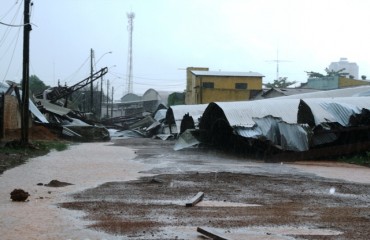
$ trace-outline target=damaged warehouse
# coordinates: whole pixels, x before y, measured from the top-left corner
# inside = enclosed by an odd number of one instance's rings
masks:
[[[247,153],[266,154],[274,154],[288,151],[309,153],[310,149],[318,149],[327,146],[356,145],[356,150],[366,149],[369,138],[370,97],[348,97],[344,98],[319,98],[297,99],[286,99],[262,100],[250,102],[233,102],[211,103],[206,109],[200,121],[201,140],[219,147]]]
[[[186,131],[181,135],[175,148],[177,150],[201,143],[227,150],[246,154],[265,159],[278,159],[282,157],[288,158],[309,159],[325,156],[336,156],[356,152],[366,151],[369,147],[369,116],[370,103],[368,104],[370,90],[368,86],[303,94],[264,100],[237,102],[215,102],[208,104],[203,113],[195,118],[200,121],[193,130]],[[190,115],[194,105],[190,105],[186,117]],[[177,126],[185,119],[177,116]],[[174,114],[169,110],[168,115]],[[190,131],[193,137],[189,136]]]

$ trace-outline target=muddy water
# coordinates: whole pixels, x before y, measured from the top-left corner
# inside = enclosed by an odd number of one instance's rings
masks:
[[[58,152],[53,152],[46,156],[30,159],[28,163],[5,172],[0,177],[0,238],[4,240],[11,239],[94,239],[112,239],[116,237],[102,233],[89,230],[84,227],[88,222],[80,220],[83,215],[78,212],[58,208],[56,204],[65,201],[69,201],[68,194],[90,188],[109,181],[122,181],[131,180],[141,176],[137,172],[148,169],[142,164],[132,161],[135,155],[133,151],[124,147],[110,146],[110,143],[88,143],[71,146],[69,150]],[[21,188],[31,194],[28,202],[11,202],[9,193],[16,188]],[[66,187],[56,188],[36,185],[40,183],[48,183],[53,179],[74,184]]]

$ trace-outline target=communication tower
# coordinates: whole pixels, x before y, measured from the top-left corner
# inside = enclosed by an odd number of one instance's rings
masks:
[[[132,42],[133,24],[133,20],[135,16],[136,15],[132,12],[128,12],[130,13],[127,13],[128,23],[127,29],[129,34],[128,49],[127,69],[126,84],[126,93],[132,93],[133,91],[133,79],[132,72],[133,68],[132,59]]]

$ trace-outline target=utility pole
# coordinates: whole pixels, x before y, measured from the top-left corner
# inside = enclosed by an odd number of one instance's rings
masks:
[[[28,135],[29,131],[29,54],[30,36],[30,32],[32,28],[30,24],[30,10],[31,0],[24,0],[24,24],[23,28],[24,32],[23,37],[23,61],[22,84],[22,106],[21,119],[22,117],[21,126],[21,144],[24,146],[28,145],[29,141]]]
[[[93,104],[94,106],[93,95],[93,83],[91,80],[90,86],[90,109],[89,109],[94,115],[94,108]],[[91,79],[93,78],[93,70],[94,72],[93,65],[94,51],[91,47],[90,58],[91,67],[90,70],[91,70],[90,73]]]
[[[113,99],[114,95],[114,86],[112,86],[112,99],[111,114],[112,119],[113,117],[113,113],[114,103],[114,99],[113,101],[114,97]]]
[[[100,94],[100,111],[99,116],[100,114],[100,118],[101,120],[103,115],[102,110],[103,94],[103,76],[101,76],[101,84],[100,91],[101,89]]]
[[[106,106],[106,110],[107,118],[109,118],[109,86],[110,84],[108,79],[107,82],[107,93]]]

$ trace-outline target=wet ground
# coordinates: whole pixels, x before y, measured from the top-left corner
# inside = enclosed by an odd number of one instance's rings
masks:
[[[197,227],[205,227],[230,239],[367,239],[370,234],[370,169],[351,165],[332,162],[266,163],[247,159],[208,149],[196,148],[177,151],[172,150],[174,142],[148,139],[117,140],[114,147],[109,143],[97,143],[81,144],[63,152],[54,152],[45,157],[33,159],[26,164],[5,172],[0,178],[0,233],[3,239],[206,239],[196,231]],[[22,187],[31,194],[29,203],[14,203],[9,200],[9,193],[16,187]],[[53,178],[74,184],[60,188],[37,186],[37,183],[49,183]],[[185,203],[199,192],[204,192],[204,199],[194,207],[185,207]]]

